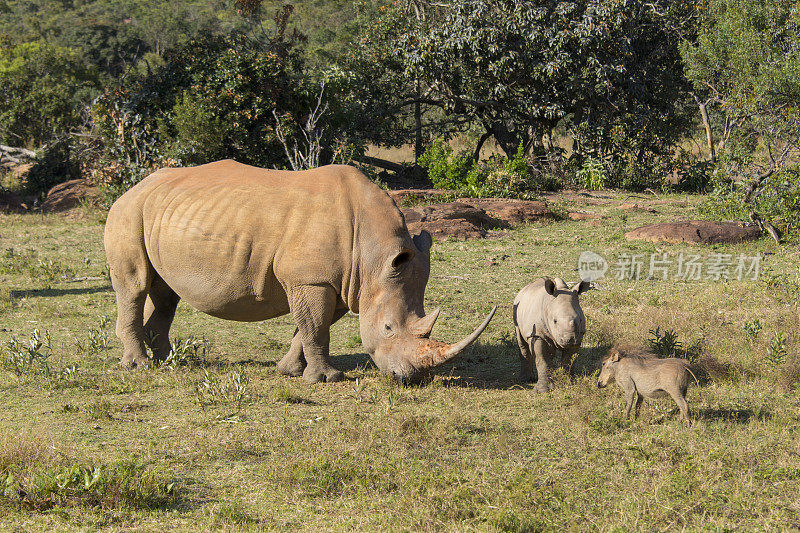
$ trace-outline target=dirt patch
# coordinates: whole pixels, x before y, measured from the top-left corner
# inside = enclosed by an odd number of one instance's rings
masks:
[[[736,243],[754,240],[760,237],[761,233],[758,227],[739,222],[696,220],[647,225],[633,230],[624,235],[629,240],[645,240],[653,242],[679,243],[684,242],[706,244]]]
[[[617,205],[617,209],[625,210],[629,210],[653,213],[657,213],[657,210],[651,207],[642,204],[636,203],[625,203],[618,206]]]
[[[416,233],[425,228],[436,239],[451,238],[458,240],[476,239],[486,237],[489,230],[504,229],[524,223],[543,220],[552,220],[554,217],[544,202],[498,199],[459,199],[458,201],[402,209],[409,231]]]
[[[82,201],[95,202],[99,199],[100,194],[96,187],[90,185],[87,180],[79,179],[65,182],[55,186],[48,192],[45,199],[41,205],[41,210],[45,212],[59,212],[68,210],[78,206]]]

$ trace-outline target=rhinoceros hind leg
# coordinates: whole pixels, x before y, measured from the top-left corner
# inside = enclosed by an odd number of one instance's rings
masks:
[[[145,340],[151,349],[156,362],[163,361],[168,355],[171,349],[169,337],[169,332],[180,297],[165,283],[161,277],[155,274],[149,290],[144,309],[144,320]]]
[[[119,365],[124,368],[147,368],[148,362],[144,339],[144,308],[148,289],[152,276],[152,269],[148,262],[133,269],[130,264],[126,265],[111,265],[111,278],[116,297],[117,311],[116,334],[123,345],[123,354]]]
[[[307,364],[303,372],[303,379],[310,383],[340,381],[344,378],[343,373],[330,365],[329,356],[330,328],[336,314],[337,301],[338,297],[335,290],[329,286],[298,286],[291,291],[292,311],[302,344],[302,353]]]

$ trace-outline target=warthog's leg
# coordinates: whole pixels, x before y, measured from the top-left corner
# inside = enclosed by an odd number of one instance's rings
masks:
[[[144,320],[145,340],[152,351],[156,362],[164,361],[171,349],[169,337],[169,332],[180,297],[165,283],[161,277],[155,274],[144,306]]]
[[[674,400],[678,406],[680,410],[680,420],[688,426],[690,422],[688,405],[685,399],[685,390],[682,395],[680,390],[671,388],[667,391]]]
[[[639,395],[636,389],[635,385],[631,384],[632,386],[624,389],[625,393],[625,398],[626,402],[624,414],[625,419],[629,419],[633,405],[638,401]]]
[[[551,385],[549,379],[549,372],[548,367],[554,354],[553,348],[545,341],[537,336],[532,339],[532,350],[535,356],[536,369],[538,377],[536,385],[534,389],[536,393],[543,393],[551,390]]]
[[[303,372],[303,379],[311,383],[323,381],[339,381],[343,379],[343,373],[330,365],[329,356],[330,326],[336,313],[337,296],[336,291],[330,286],[307,286],[292,287],[290,298],[291,308],[298,330],[302,345],[302,353],[306,361],[307,365]]]
[[[522,336],[518,328],[515,327],[516,337],[520,352],[520,360],[521,366],[520,373],[520,377],[523,382],[530,382],[534,381],[534,361],[529,344]]]
[[[144,305],[154,272],[143,250],[138,250],[121,260],[108,253],[112,285],[115,292],[117,307],[116,333],[123,345],[123,355],[120,362],[120,366],[145,368],[148,361],[146,353],[144,327]]]
[[[307,366],[303,351],[302,340],[298,327],[296,328],[291,342],[291,347],[287,353],[278,363],[276,367],[277,371],[282,374],[296,377],[302,375],[304,370]],[[345,315],[348,311],[347,307],[336,309],[330,325],[332,325]]]
[[[634,411],[634,418],[638,418],[639,414],[640,407],[644,399],[642,395],[638,394],[637,393],[637,398],[635,402]]]

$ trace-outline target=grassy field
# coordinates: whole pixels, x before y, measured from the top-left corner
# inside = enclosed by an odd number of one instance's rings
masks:
[[[399,386],[381,377],[359,346],[357,317],[347,316],[332,329],[334,364],[346,371],[346,382],[314,385],[276,374],[275,364],[287,349],[294,327],[290,317],[250,324],[219,321],[180,304],[172,333],[177,340],[171,364],[145,371],[119,370],[120,345],[113,333],[115,310],[101,243],[104,213],[88,208],[66,215],[0,215],[0,334],[3,364],[0,374],[0,530],[34,531],[70,529],[351,531],[800,530],[800,405],[793,381],[798,375],[798,249],[764,240],[735,246],[658,245],[624,240],[623,232],[645,223],[691,217],[698,199],[681,196],[626,198],[624,194],[602,193],[603,199],[570,194],[551,200],[559,212],[578,210],[604,215],[599,224],[566,220],[514,229],[481,241],[435,243],[426,306],[444,309],[433,337],[450,342],[471,331],[494,304],[501,308],[477,344],[453,364],[440,368],[432,381],[420,386]],[[517,379],[518,360],[509,307],[517,290],[542,274],[577,280],[577,256],[588,249],[612,260],[611,276],[581,298],[589,327],[578,361],[579,378],[572,384],[563,374],[556,376],[556,391],[541,396]],[[719,368],[702,387],[691,387],[688,398],[695,423],[682,427],[672,400],[646,401],[637,422],[621,420],[623,400],[617,387],[600,390],[595,385],[599,360],[614,341],[645,345],[655,331],[675,333],[685,352],[718,360]],[[760,280],[617,280],[613,276],[613,257],[654,253],[681,254],[762,254]],[[655,213],[615,207],[632,201],[653,206]]]

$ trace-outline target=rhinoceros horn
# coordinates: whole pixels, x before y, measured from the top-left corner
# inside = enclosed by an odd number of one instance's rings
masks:
[[[436,308],[433,312],[423,317],[416,320],[409,328],[412,334],[418,337],[425,338],[429,337],[432,329],[440,313],[440,308]]]
[[[487,326],[493,317],[497,307],[495,306],[480,326],[468,336],[456,344],[448,344],[436,341],[428,341],[420,347],[417,360],[412,363],[414,367],[420,370],[429,369],[445,363],[453,359],[477,339]],[[438,314],[438,310],[434,313]]]

